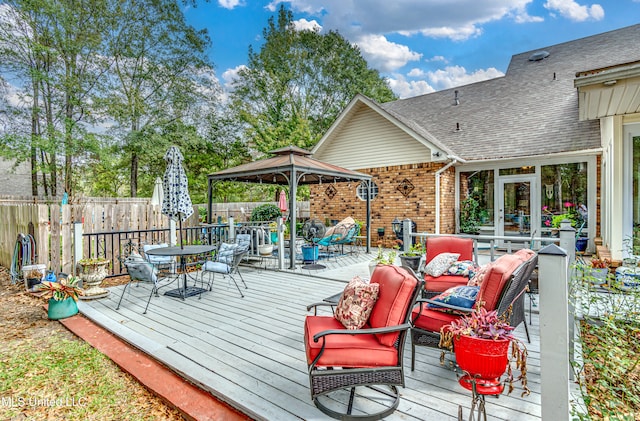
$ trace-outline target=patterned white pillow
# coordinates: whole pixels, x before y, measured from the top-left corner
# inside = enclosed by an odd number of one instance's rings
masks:
[[[436,256],[429,262],[425,268],[425,273],[433,277],[438,277],[442,275],[455,262],[456,262],[460,255],[459,253],[441,253]]]

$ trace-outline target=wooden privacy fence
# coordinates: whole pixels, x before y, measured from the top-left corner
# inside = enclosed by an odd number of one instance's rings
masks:
[[[73,273],[72,266],[75,260],[73,239],[74,223],[81,223],[83,233],[86,239],[88,234],[118,232],[122,233],[169,229],[168,218],[161,214],[161,207],[149,204],[146,200],[117,200],[95,199],[77,204],[64,205],[38,202],[30,202],[3,197],[0,201],[0,265],[10,268],[18,234],[32,234],[36,243],[36,263],[46,264],[47,268],[57,272]],[[274,202],[245,202],[241,203],[215,203],[212,218],[216,223],[217,217],[227,220],[231,216],[240,222],[247,220],[255,207],[263,203],[276,203]],[[104,256],[114,262],[119,252],[118,248],[108,244],[100,246],[103,253],[97,253],[96,244],[90,240],[83,243],[83,255],[76,258]],[[201,205],[194,205],[194,214],[182,223],[184,229],[199,227],[198,209]],[[309,202],[299,202],[298,207],[301,217],[309,217]],[[122,238],[131,238],[128,234]]]
[[[116,204],[53,205],[39,204],[0,205],[0,266],[11,267],[16,241],[20,233],[33,235],[36,243],[36,263],[46,264],[48,268],[57,272],[73,273],[72,266],[74,260],[73,227],[74,223],[81,223],[83,232],[87,234],[101,232],[146,230],[168,228],[168,218],[161,214],[160,206],[137,203],[120,203]],[[198,210],[182,224],[187,227],[198,225]],[[95,257],[95,250],[90,250],[90,243],[85,241],[82,257]]]

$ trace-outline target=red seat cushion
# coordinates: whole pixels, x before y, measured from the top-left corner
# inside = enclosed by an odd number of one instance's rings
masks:
[[[453,320],[457,320],[460,316],[439,311],[432,310],[423,305],[419,318],[415,319],[418,316],[419,306],[415,307],[412,312],[412,320],[415,320],[414,325],[416,327],[427,331],[439,333],[442,326],[449,325]]]
[[[382,345],[374,334],[348,335],[325,335],[326,344],[324,353],[316,365],[324,367],[346,367],[350,368],[363,367],[394,366],[398,364],[398,352],[395,347]],[[323,338],[317,342],[313,342],[313,335],[325,330],[346,330],[343,325],[332,316],[307,316],[305,320],[305,329],[304,338],[307,362],[310,365],[322,349]]]
[[[415,289],[418,283],[417,279],[411,274],[404,269],[393,265],[378,265],[373,274],[370,283],[379,283],[379,292],[378,299],[373,309],[369,318],[369,325],[374,328],[399,325],[406,321]],[[376,335],[381,344],[385,346],[393,346],[399,335],[399,331],[394,333],[378,334]]]
[[[519,265],[523,263],[522,258],[518,255],[508,254],[500,257],[493,263],[491,269],[485,276],[478,294],[478,300],[484,301],[484,307],[488,310],[494,310],[505,286],[512,274]]]
[[[452,287],[467,285],[469,279],[467,277],[456,275],[443,275],[438,277],[434,277],[429,275],[424,275],[425,285],[424,289],[427,291],[432,291],[443,292]]]
[[[447,236],[441,237],[428,237],[426,241],[426,250],[425,263],[428,264],[433,258],[442,253],[448,252],[449,253],[456,253],[460,254],[458,261],[469,260],[473,260],[473,239]]]

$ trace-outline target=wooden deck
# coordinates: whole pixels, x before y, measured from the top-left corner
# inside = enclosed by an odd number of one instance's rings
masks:
[[[142,314],[150,291],[150,285],[129,288],[119,311],[114,311],[123,287],[115,287],[107,298],[80,302],[80,311],[87,317],[155,358],[198,385],[255,419],[268,420],[318,420],[328,418],[314,406],[310,397],[303,341],[303,327],[307,304],[313,303],[342,290],[352,274],[364,274],[371,255],[340,256],[337,262],[329,261],[324,271],[280,271],[241,267],[242,272],[248,286],[244,299],[240,297],[232,282],[217,276],[211,292],[181,300],[165,296],[153,297],[147,315]],[[468,418],[471,396],[457,383],[456,372],[439,364],[440,351],[418,346],[415,372],[410,371],[410,338],[405,349],[406,388],[401,389],[402,398],[398,409],[387,420],[456,420],[459,404],[464,408],[464,419]],[[530,328],[532,343],[526,345],[529,351],[528,376],[531,395],[522,399],[519,385],[511,395],[502,395],[498,398],[487,397],[487,413],[491,420],[539,420],[541,415],[538,319],[535,313]],[[524,338],[524,326],[517,328],[518,335]]]

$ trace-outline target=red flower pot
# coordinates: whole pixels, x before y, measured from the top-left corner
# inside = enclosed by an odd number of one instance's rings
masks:
[[[457,363],[461,369],[469,373],[459,380],[459,383],[468,390],[472,390],[473,384],[475,378],[477,392],[481,394],[500,394],[505,386],[500,381],[500,377],[506,370],[508,362],[508,353],[510,341],[506,339],[502,340],[496,340],[484,339],[467,336],[456,336],[454,339],[454,349]]]

